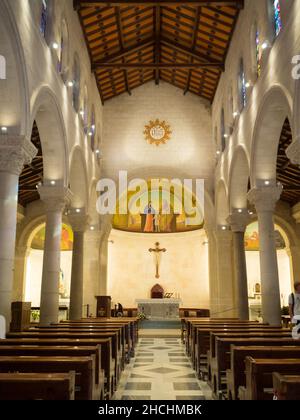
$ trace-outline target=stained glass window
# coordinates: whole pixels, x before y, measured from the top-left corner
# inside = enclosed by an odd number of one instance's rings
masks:
[[[78,56],[75,56],[74,60],[73,75],[73,106],[76,112],[80,111],[79,110],[80,94],[80,69],[79,60]]]
[[[255,33],[255,44],[256,52],[255,50],[256,56],[256,65],[257,77],[260,77],[261,71],[261,64],[262,50],[260,42],[260,34],[258,30],[258,28]]]
[[[47,0],[42,0],[41,13],[40,26],[40,30],[44,38],[46,35],[47,26],[48,16],[48,7]]]
[[[221,115],[221,145],[222,151],[223,153],[226,147],[226,139],[225,134],[226,136],[225,127],[225,117],[224,108],[222,108]]]
[[[240,101],[241,110],[243,110],[245,107],[247,103],[247,97],[246,78],[244,68],[244,64],[242,58],[240,64],[239,83]]]
[[[95,151],[95,137],[96,131],[95,114],[94,108],[93,106],[91,117],[91,126],[89,134],[90,140],[91,151]]]
[[[274,15],[275,32],[276,36],[278,36],[282,28],[282,22],[281,13],[280,0],[271,0],[273,1]]]

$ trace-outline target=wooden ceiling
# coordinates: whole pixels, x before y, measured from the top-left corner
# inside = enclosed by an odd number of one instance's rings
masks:
[[[20,176],[19,181],[19,193],[18,200],[19,204],[25,207],[28,204],[40,198],[38,193],[36,187],[38,183],[43,181],[43,159],[41,143],[38,128],[34,121],[32,132],[31,141],[38,150],[37,156],[33,160],[30,165],[26,165],[23,170]]]
[[[125,92],[131,93],[133,89],[153,79],[158,84],[162,80],[182,89],[184,93],[191,92],[212,102],[224,67],[227,53],[240,9],[243,7],[243,0],[227,1],[216,0],[216,1],[192,0],[184,2],[178,1],[117,1],[100,1],[74,0],[74,7],[78,12],[90,56],[93,71],[97,81],[102,103]]]
[[[292,133],[289,121],[290,120],[286,119],[281,134],[278,151],[277,160],[277,180],[283,184],[284,189],[281,198],[281,200],[288,202],[292,206],[296,204],[300,201],[300,170],[299,166],[292,164],[286,155],[286,150],[292,142]]]

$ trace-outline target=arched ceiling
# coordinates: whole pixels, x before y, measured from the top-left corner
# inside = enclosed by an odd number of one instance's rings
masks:
[[[161,1],[102,1],[74,0],[74,8],[78,11],[99,90],[102,103],[127,91],[130,95],[133,89],[153,79],[158,84],[161,79],[182,89],[185,93],[191,92],[212,102],[225,64],[227,53],[239,13],[244,4],[243,0],[223,1],[219,0]]]
[[[40,137],[37,125],[34,120],[32,131],[31,141],[34,145],[37,148],[38,152],[36,156],[33,160],[30,165],[26,165],[23,170],[20,176],[19,181],[19,191],[18,200],[19,204],[24,207],[28,204],[34,201],[39,200],[39,194],[36,187],[38,183],[43,181],[43,157],[41,144]]]

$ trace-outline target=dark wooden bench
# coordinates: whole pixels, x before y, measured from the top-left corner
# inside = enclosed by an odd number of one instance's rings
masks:
[[[95,356],[95,387],[96,391],[99,396],[99,399],[103,400],[105,395],[104,386],[104,372],[101,368],[101,345],[91,346],[40,346],[18,345],[13,346],[0,346],[0,356],[45,356],[49,357],[56,356],[69,356],[73,357],[90,356]]]
[[[272,400],[274,396],[273,391],[273,374],[275,372],[286,375],[300,375],[300,359],[255,359],[247,355],[245,362],[246,374],[246,387],[239,387],[239,398],[243,400]]]
[[[300,400],[300,375],[282,375],[277,372],[273,373],[273,383],[274,395],[275,399],[282,400]]]
[[[281,347],[277,346],[247,346],[239,347],[231,344],[230,357],[231,361],[230,366],[226,373],[227,383],[227,393],[228,399],[233,400],[238,399],[238,389],[242,386],[246,386],[245,365],[245,360],[247,356],[260,359],[267,358],[273,359],[274,358],[282,359],[289,358],[300,358],[300,346],[285,346]]]
[[[121,356],[120,352],[118,348],[118,337],[119,335],[118,330],[113,332],[107,332],[109,331],[101,332],[103,331],[96,332],[66,331],[66,332],[54,330],[53,331],[35,332],[7,333],[7,338],[16,338],[18,339],[23,338],[56,339],[76,339],[81,340],[86,339],[100,339],[111,338],[112,346],[112,356],[114,360],[115,375],[114,376],[114,382],[113,386],[115,390],[117,384],[121,373]]]
[[[57,400],[75,400],[75,371],[67,373],[54,374],[36,373],[0,373],[0,400]]]
[[[269,339],[273,338],[278,339],[283,338],[291,340],[291,333],[282,332],[266,333],[247,333],[243,332],[238,334],[232,333],[219,333],[217,334],[211,333],[211,337],[213,336],[213,340],[211,339],[211,346],[208,355],[208,381],[212,388],[215,395],[220,398],[225,390],[226,392],[226,370],[230,368],[230,344],[234,344],[234,339],[256,339],[260,338],[265,339]],[[229,338],[228,346],[225,346],[219,341],[223,338]],[[244,345],[248,345],[246,340]]]
[[[82,400],[87,400],[100,399],[95,385],[95,356],[85,357],[62,357],[54,356],[50,357],[38,356],[0,356],[0,373],[67,373],[71,371],[76,371],[75,382],[75,399]]]
[[[104,381],[105,395],[107,399],[111,398],[114,392],[115,388],[115,361],[112,356],[111,338],[101,339],[66,339],[52,338],[48,339],[42,338],[25,338],[23,339],[10,339],[0,340],[0,348],[4,346],[14,346],[18,345],[33,346],[55,346],[53,347],[62,346],[60,347],[69,346],[67,347],[74,346],[78,347],[85,346],[96,346],[101,345],[101,349],[104,349],[101,352],[101,366],[104,371]]]
[[[221,326],[207,328],[197,327],[197,339],[194,345],[194,357],[193,364],[196,371],[198,375],[198,377],[202,379],[206,372],[208,363],[207,355],[210,350],[210,348],[214,349],[215,343],[212,341],[211,343],[211,333],[217,334],[226,333],[233,333],[237,334],[242,333],[271,333],[283,331],[281,327],[272,327],[263,325],[259,326],[251,326],[248,325],[244,326],[235,326],[219,327]],[[213,349],[211,353],[214,354]]]

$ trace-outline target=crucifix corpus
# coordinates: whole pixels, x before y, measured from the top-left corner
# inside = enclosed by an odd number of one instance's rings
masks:
[[[154,261],[156,266],[156,276],[154,276],[158,279],[159,277],[160,279],[159,270],[161,259],[161,255],[162,251],[164,253],[168,250],[164,248],[162,249],[160,249],[160,243],[158,242],[155,243],[156,248],[155,249],[151,248],[149,250],[150,253],[153,253],[154,257]]]

